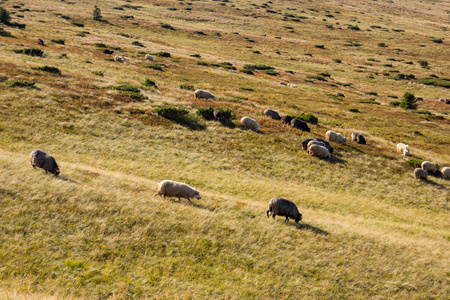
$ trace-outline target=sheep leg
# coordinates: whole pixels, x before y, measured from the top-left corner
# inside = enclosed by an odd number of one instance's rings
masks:
[[[187,199],[191,204],[192,202],[188,197]]]
[[[178,197],[178,202],[181,202],[181,199],[182,198]]]
[[[274,220],[276,215],[273,213],[272,214],[272,217]]]
[[[268,219],[270,217],[269,214],[270,214],[270,210],[266,210],[268,211],[266,212]]]
[[[285,222],[289,222],[289,219],[286,215],[286,219]]]

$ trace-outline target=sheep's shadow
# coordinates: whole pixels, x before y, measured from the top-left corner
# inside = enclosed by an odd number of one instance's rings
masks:
[[[331,234],[330,233],[319,228],[311,225],[307,223],[291,223],[290,221],[289,225],[297,228],[300,230],[307,230],[312,232],[316,234],[322,235],[326,236]]]
[[[424,179],[426,180],[422,180],[426,183],[434,186],[440,189],[444,189],[447,188],[443,185],[436,182],[432,181],[428,179]]]
[[[179,201],[176,199],[171,198],[169,199],[166,198],[166,200],[168,200],[172,202],[173,203],[181,204],[184,205],[188,205],[194,207],[198,209],[208,210],[209,211],[214,212],[214,209],[212,208],[200,205],[194,202],[196,200],[191,200],[191,202],[187,201],[183,201],[184,199],[180,201]]]
[[[344,160],[338,157],[338,156],[342,156],[339,154],[331,154],[331,158],[327,159],[323,159],[323,160],[328,162],[332,164],[345,164],[348,163]]]
[[[56,177],[55,175],[56,180],[57,179],[65,181],[79,185],[82,183],[76,181],[60,175],[58,176]]]

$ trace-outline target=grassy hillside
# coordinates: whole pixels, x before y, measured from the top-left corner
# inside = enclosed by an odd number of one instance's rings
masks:
[[[413,169],[425,159],[442,166],[450,166],[450,107],[438,98],[450,99],[449,1],[250,1],[237,0],[217,1],[86,1],[0,1],[11,17],[0,35],[0,243],[0,299],[298,299],[447,299],[450,295],[450,225],[449,218],[450,182],[431,175],[426,182],[414,180]],[[346,146],[333,143],[332,159],[316,159],[302,149],[302,138],[320,136],[332,128],[350,139]],[[152,196],[163,178],[185,182],[198,189],[203,199],[190,202]],[[299,224],[266,218],[269,200],[277,195],[294,201],[304,216]],[[312,132],[302,132],[261,115],[269,107],[284,115],[312,114],[318,118],[318,124],[308,124]],[[62,172],[58,178],[31,167],[28,154],[37,147],[55,156]],[[225,125],[203,119],[196,111],[212,106],[231,110],[237,117]],[[158,116],[158,108],[165,106],[188,110],[188,115],[177,122]],[[417,110],[403,109],[390,103],[401,100],[406,91],[419,98]],[[242,129],[238,122],[245,115],[258,120],[261,133]],[[217,102],[194,99],[194,89],[207,89],[216,95]],[[398,142],[409,144],[412,155],[406,157],[394,151]],[[352,143],[350,136],[356,130],[364,134],[369,145]],[[94,4],[100,8],[101,20],[93,20]],[[116,54],[126,58],[123,64],[113,61]],[[103,53],[104,48],[116,51],[112,56]],[[154,61],[145,61],[144,54],[152,54]]]

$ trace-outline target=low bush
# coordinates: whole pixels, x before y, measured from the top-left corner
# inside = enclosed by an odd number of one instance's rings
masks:
[[[174,30],[175,30],[175,28],[169,24],[161,23],[160,26],[165,29]]]
[[[393,101],[388,104],[391,106],[397,107],[400,106],[401,102],[399,101]]]
[[[38,67],[32,68],[32,69],[46,72],[58,75],[61,75],[61,71],[58,68],[49,66],[41,66],[43,67]]]
[[[426,61],[418,61],[419,65],[423,68],[428,68],[428,62]]]
[[[416,158],[412,158],[408,160],[407,159],[406,163],[415,169],[416,168],[420,168],[423,161],[423,160]]]
[[[6,31],[2,28],[0,28],[0,36],[9,37],[13,37],[13,36],[10,32]]]
[[[52,42],[55,43],[63,45],[65,45],[65,40],[61,39],[51,39]]]
[[[156,52],[158,53],[153,53],[153,55],[160,57],[171,57],[171,54],[168,52]]]
[[[117,86],[111,86],[112,89],[124,92],[129,92],[140,93],[140,91],[138,87],[129,85],[119,85]]]
[[[13,52],[21,54],[24,54],[32,56],[37,56],[41,57],[45,54],[44,53],[42,50],[33,48],[30,48],[26,49],[14,49]]]
[[[147,77],[143,83],[144,86],[149,87],[153,87],[157,88],[156,82],[148,78]]]
[[[182,84],[178,87],[180,87],[180,89],[192,90],[192,91],[194,90],[194,86],[186,84]]]
[[[296,118],[312,124],[317,124],[318,122],[318,118],[314,115],[310,113],[303,113],[299,115],[292,115],[293,118]]]
[[[21,79],[22,80],[7,81],[6,84],[11,87],[18,87],[33,88],[35,84],[35,82],[31,81],[29,81]]]
[[[425,78],[420,80],[419,79],[419,83],[427,85],[440,86],[438,87],[450,88],[450,79],[442,78]]]
[[[77,22],[73,21],[72,20],[71,24],[78,27],[84,27],[84,24],[82,23]]]
[[[264,72],[269,75],[273,76],[277,76],[278,74],[276,71],[272,70],[265,70]]]
[[[198,121],[194,116],[190,115],[188,110],[181,108],[172,107],[166,106],[161,106],[157,108],[156,107],[155,111],[158,115],[169,120],[193,130],[203,130],[207,127]]]
[[[376,99],[370,98],[368,99],[362,99],[357,102],[367,104],[381,105],[379,104],[382,104],[376,101],[374,100]]]
[[[133,43],[132,41],[132,45],[141,47],[145,47],[143,44],[138,41],[134,41]]]
[[[102,76],[104,76],[104,72],[102,71],[95,71],[91,72],[95,75],[100,76],[104,77]]]
[[[342,63],[342,60],[340,59],[333,59],[334,62],[338,63]]]
[[[353,30],[359,31],[361,29],[356,25],[347,25],[347,28]]]
[[[308,75],[307,78],[315,79],[321,81],[327,81],[326,78],[320,75]]]
[[[164,71],[163,67],[164,68],[167,67],[165,64],[157,63],[151,65],[147,65],[147,67],[152,69],[160,71]]]
[[[432,42],[437,43],[443,43],[443,38],[436,38],[432,39]]]
[[[359,113],[359,112],[358,108],[348,108],[348,111],[352,112]]]

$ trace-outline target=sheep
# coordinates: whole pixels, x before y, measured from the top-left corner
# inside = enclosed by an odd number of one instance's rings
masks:
[[[354,141],[358,143],[359,144],[361,144],[366,145],[366,141],[363,135],[355,131],[355,132],[352,133],[351,138],[352,136],[352,141]]]
[[[416,168],[414,171],[414,175],[416,179],[419,179],[426,180],[428,175],[427,171],[423,170],[425,169],[420,168]]]
[[[58,176],[60,172],[59,168],[54,157],[50,155],[39,149],[34,149],[30,154],[30,161],[33,168],[36,168],[36,166],[45,170],[46,174],[48,171],[56,176]]]
[[[292,201],[278,197],[273,197],[269,202],[269,211],[268,209],[266,213],[268,218],[269,218],[271,213],[274,220],[276,215],[287,217],[286,218],[285,222],[289,222],[289,218],[290,218],[294,219],[297,224],[301,219],[302,221],[302,214],[299,212],[297,207]]]
[[[323,147],[326,148],[326,145],[322,142],[314,139],[312,140],[309,142],[308,141],[307,148],[308,149],[313,145],[318,145]]]
[[[125,59],[121,56],[116,55],[114,58],[114,61],[122,63],[126,62],[125,61]]]
[[[302,148],[305,150],[307,150],[308,146],[308,143],[313,140],[315,139],[311,138],[304,138],[302,141]]]
[[[338,92],[336,95],[339,97],[341,97],[345,98],[345,95],[342,93]]]
[[[290,125],[290,123],[293,118],[291,116],[287,115],[288,116],[284,116],[282,119],[282,122],[288,125]]]
[[[270,109],[266,109],[263,114],[266,116],[267,116],[275,120],[281,120],[281,118],[278,113],[278,112],[275,111]]]
[[[443,167],[441,170],[442,178],[448,180],[450,180],[450,167]]]
[[[38,44],[44,46],[44,41],[40,38],[38,38]]]
[[[308,148],[308,153],[312,156],[316,156],[322,158],[331,158],[331,155],[327,149],[327,148],[324,147],[316,144],[312,145]]]
[[[153,55],[147,54],[145,56],[145,60],[148,60],[153,62],[154,60],[152,56]]]
[[[431,162],[427,161],[423,161],[421,165],[421,168],[428,172],[429,173],[434,173],[432,174],[436,173],[437,169],[435,164]]]
[[[104,52],[102,53],[110,55],[114,53],[114,50],[110,50],[106,49],[102,51]]]
[[[315,138],[313,139],[321,142],[325,144],[325,146],[330,153],[333,153],[334,149],[329,142],[323,139],[319,138]]]
[[[203,99],[207,100],[211,98],[212,99],[215,101],[216,101],[216,97],[211,93],[208,91],[199,89],[194,92],[194,94],[196,99]]]
[[[288,84],[288,86],[293,88],[297,88],[297,85],[293,84]]]
[[[410,150],[409,146],[403,143],[398,143],[397,146],[397,152],[402,153],[404,154],[402,155],[408,156],[410,154]]]
[[[163,197],[163,198],[168,197],[177,197],[180,203],[182,197],[188,200],[192,203],[190,198],[202,199],[201,198],[199,191],[192,187],[184,183],[171,180],[162,180],[158,185],[158,191],[152,197],[159,195]]]
[[[213,113],[214,120],[218,121],[222,121],[223,116],[222,115],[222,114],[220,110],[214,110]]]
[[[240,121],[243,126],[248,129],[249,128],[255,131],[255,132],[259,132],[259,126],[256,120],[252,119],[248,117],[242,117]]]
[[[439,101],[444,103],[445,104],[450,104],[450,100],[442,98],[440,98]]]
[[[301,120],[295,118],[290,121],[290,123],[291,127],[302,130],[303,131],[310,132],[310,128],[308,127],[307,123]]]
[[[341,134],[331,130],[328,130],[325,135],[327,140],[330,141],[332,141],[341,144],[346,144],[347,140],[347,138],[343,137]]]

